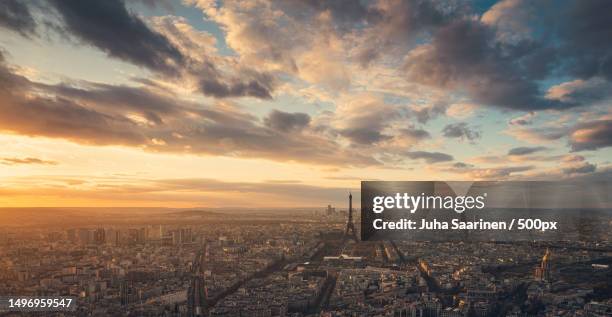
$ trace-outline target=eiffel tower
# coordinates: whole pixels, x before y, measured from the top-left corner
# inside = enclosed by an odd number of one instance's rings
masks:
[[[351,239],[356,242],[360,241],[357,237],[355,227],[353,221],[352,197],[352,196],[351,192],[350,194],[349,192],[349,214],[346,229],[343,238],[344,241]]]

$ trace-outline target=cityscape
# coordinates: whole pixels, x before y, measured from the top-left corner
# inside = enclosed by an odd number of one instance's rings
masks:
[[[610,316],[612,309],[611,269],[612,247],[608,241],[598,243],[562,242],[465,243],[459,242],[359,241],[354,223],[352,205],[348,208],[328,207],[313,210],[275,211],[249,222],[247,214],[230,216],[215,212],[188,210],[178,212],[191,220],[191,224],[169,222],[160,217],[164,223],[118,224],[44,228],[11,226],[0,231],[0,293],[23,296],[76,296],[77,311],[52,313],[61,316],[374,316]]]
[[[0,316],[156,317],[612,317],[612,40],[612,0],[0,0]]]

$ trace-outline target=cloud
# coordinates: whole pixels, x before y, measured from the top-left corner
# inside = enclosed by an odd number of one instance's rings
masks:
[[[535,144],[549,143],[551,141],[559,140],[567,135],[570,128],[566,126],[560,125],[555,126],[531,127],[533,128],[528,127],[518,126],[515,125],[504,131],[507,134],[519,140]]]
[[[27,135],[60,138],[83,144],[110,145],[121,145],[139,147],[149,151],[264,158],[279,161],[287,161],[326,165],[364,166],[381,164],[368,154],[357,153],[344,147],[329,137],[306,127],[303,115],[290,115],[294,122],[282,125],[278,115],[272,115],[268,121],[271,126],[262,125],[258,118],[229,105],[220,104],[213,107],[191,102],[140,87],[118,86],[86,82],[80,82],[79,89],[65,84],[50,85],[32,81],[15,73],[6,65],[0,63],[0,130]],[[281,130],[289,127],[293,129],[291,133]]]
[[[572,151],[594,150],[606,147],[612,146],[612,120],[596,120],[598,121],[583,122],[574,127],[569,136],[569,141]]]
[[[233,1],[188,0],[184,3],[200,8],[208,21],[217,24],[225,36],[224,42],[236,55],[218,55],[215,36],[195,29],[184,18],[171,16],[142,18],[127,9],[122,0],[112,0],[93,5],[85,6],[76,1],[49,0],[63,22],[60,27],[85,43],[99,48],[109,55],[164,74],[173,73],[181,80],[194,81],[199,92],[216,98],[249,97],[271,99],[278,85],[277,80],[288,76],[334,94],[351,89],[355,83],[362,84],[357,65],[368,66],[373,61],[384,61],[383,65],[374,65],[373,69],[395,70],[399,67],[411,84],[416,83],[439,89],[449,94],[458,93],[467,95],[466,103],[522,110],[554,109],[558,110],[587,105],[589,100],[549,98],[540,91],[542,80],[555,76],[577,76],[585,80],[596,77],[610,81],[611,46],[607,44],[609,36],[605,2],[593,1],[578,4],[566,2],[552,6],[550,2],[537,3],[517,0],[504,0],[495,4],[478,18],[472,6],[461,1],[448,2],[415,0],[358,2],[344,1],[258,0],[248,5]],[[438,106],[414,111],[420,123],[424,123],[445,111],[448,106]],[[558,28],[550,16],[567,22]],[[451,109],[449,115],[463,113]],[[2,3],[21,3],[11,0]]]
[[[218,24],[226,33],[226,43],[240,58],[241,62],[268,70],[286,73],[333,93],[347,90],[354,81],[356,64],[365,66],[388,51],[396,52],[407,51],[418,36],[427,35],[429,30],[447,21],[456,14],[458,5],[423,1],[375,1],[367,3],[346,1],[295,1],[259,0],[247,5],[231,1],[221,1],[191,0],[186,2],[200,8],[208,19]]]
[[[34,34],[36,30],[36,23],[27,5],[18,0],[4,0],[0,2],[0,26],[16,32],[26,37],[28,37]]]
[[[538,162],[557,162],[561,160],[565,159],[566,156],[562,155],[534,155],[533,153],[539,152],[539,150],[534,150],[528,147],[519,147],[515,152],[515,154],[499,155],[486,155],[473,157],[468,160],[473,163],[484,164],[499,164],[500,162],[513,163]],[[528,153],[530,154],[519,154],[521,153]],[[531,153],[529,153],[530,151],[535,151]]]
[[[368,8],[367,22],[371,27],[365,29],[362,43],[359,47],[356,56],[359,63],[365,66],[387,52],[392,51],[404,51],[422,37],[427,37],[427,35],[456,18],[465,14],[465,8],[461,5],[428,1],[411,0],[407,1],[380,1]]]
[[[562,158],[562,162],[564,163],[579,162],[585,161],[585,160],[584,156],[573,154],[568,154]]]
[[[556,173],[568,176],[574,176],[580,174],[588,174],[593,173],[597,170],[597,165],[587,162],[584,156],[573,154],[567,154],[562,158],[560,163],[558,167],[552,172],[552,174]]]
[[[411,107],[411,112],[416,118],[418,122],[424,124],[433,119],[447,112],[448,110],[448,104],[444,101],[437,101],[430,104],[423,106],[415,106]]]
[[[449,124],[443,128],[442,132],[445,137],[454,138],[459,138],[463,140],[466,139],[470,141],[476,140],[476,139],[480,138],[480,132],[469,127],[467,123],[463,122],[459,123]]]
[[[282,180],[270,179],[272,180],[267,180],[263,181],[266,183],[277,184],[299,184],[303,182],[300,180],[286,180],[280,179]]]
[[[521,126],[531,125],[533,119],[536,115],[536,113],[534,112],[530,112],[518,117],[512,118],[509,122],[510,125]]]
[[[546,156],[530,156],[526,157],[520,156],[487,156],[475,158],[471,161],[486,164],[499,164],[499,162],[534,162],[543,161],[555,162],[555,166],[551,168],[520,165],[522,166],[481,168],[458,166],[454,166],[450,169],[442,169],[445,171],[462,174],[471,179],[496,179],[500,180],[504,179],[521,180],[554,180],[575,178],[581,175],[595,175],[599,172],[596,164],[588,163],[584,156],[573,154],[564,154],[566,155]]]
[[[108,177],[100,178],[89,175],[43,176],[33,175],[6,179],[4,184],[10,184],[11,191],[5,194],[27,197],[52,197],[51,201],[70,203],[65,197],[76,198],[78,202],[87,199],[105,203],[115,207],[124,203],[135,205],[160,205],[174,208],[186,204],[201,206],[203,204],[210,207],[219,206],[261,207],[298,206],[309,207],[321,205],[346,203],[349,188],[317,186],[293,182],[264,181],[260,182],[225,181],[211,178],[154,178]],[[359,194],[358,188],[354,188],[354,196]]]
[[[423,129],[413,128],[415,127],[411,127],[407,128],[401,129],[399,131],[400,135],[408,138],[416,142],[426,139],[431,137],[430,133]]]
[[[612,80],[612,47],[606,39],[610,38],[612,26],[609,17],[602,12],[608,12],[609,4],[604,1],[568,2],[552,6],[552,2],[535,2],[516,0],[504,0],[495,4],[478,20],[467,14],[461,14],[462,10],[448,10],[451,14],[435,23],[428,30],[432,37],[423,36],[421,44],[407,53],[403,69],[408,80],[420,84],[453,92],[465,93],[473,102],[484,105],[516,110],[565,109],[590,105],[593,101],[609,96],[609,84],[594,84],[579,91],[569,98],[554,98],[554,94],[542,94],[539,81],[550,76],[578,76],[583,79],[602,77],[607,81]],[[555,27],[559,21],[564,21],[559,28]],[[541,12],[555,12],[549,15]]]
[[[540,95],[535,79],[542,76],[529,66],[537,59],[540,65],[549,65],[553,60],[550,54],[545,54],[544,48],[540,48],[534,43],[524,43],[508,44],[508,48],[504,49],[497,44],[493,28],[478,21],[465,19],[454,21],[440,28],[435,34],[431,43],[422,45],[414,49],[408,54],[404,68],[408,79],[425,85],[456,90],[460,89],[465,90],[472,99],[478,103],[505,108],[526,110],[571,107],[576,105],[549,100]],[[547,73],[547,69],[541,72]]]
[[[292,113],[284,112],[277,110],[273,110],[264,120],[264,124],[269,127],[275,130],[286,132],[303,129],[309,124],[311,119],[309,115],[305,113]]]
[[[345,31],[350,31],[350,28],[358,24],[372,19],[376,13],[374,12],[374,8],[362,2],[356,2],[349,0],[327,1],[316,0],[312,1],[308,0],[291,0],[289,1],[278,1],[279,6],[285,9],[285,12],[292,14],[297,14],[311,11],[310,14],[315,15],[319,14],[322,12],[330,12],[334,20],[339,27],[346,28]]]
[[[199,85],[201,91],[205,94],[220,98],[249,96],[264,99],[272,99],[271,92],[273,89],[273,78],[267,74],[259,74],[256,79],[252,79],[247,81],[235,80],[229,80],[227,83],[216,78],[204,78],[200,80]]]
[[[0,158],[0,162],[3,164],[8,165],[23,165],[37,164],[44,165],[57,165],[58,163],[59,162],[49,160],[45,160],[37,158],[31,157],[19,158],[7,157],[3,157],[5,158]]]
[[[4,65],[0,65],[0,82],[3,86],[0,90],[0,129],[6,131],[12,131],[27,135],[41,135],[64,138],[85,143],[102,144],[129,144],[134,145],[144,142],[145,138],[134,129],[135,124],[124,117],[108,115],[82,106],[65,98],[58,97],[52,98],[31,94],[31,90],[35,90],[36,84],[21,76],[15,74]]]
[[[228,182],[214,179],[193,178],[189,179],[164,179],[150,180],[149,186],[142,188],[146,191],[152,191],[156,192],[165,191],[188,191],[194,193],[216,193],[223,192],[232,193],[232,197],[235,197],[236,193],[249,194],[260,194],[289,198],[295,201],[306,201],[312,204],[315,201],[335,201],[339,197],[345,197],[347,189],[345,188],[322,187],[296,183],[258,182]]]
[[[515,43],[523,40],[532,38],[533,30],[531,25],[535,20],[537,10],[543,10],[543,7],[538,8],[538,4],[522,0],[503,0],[496,3],[481,16],[481,22],[487,25],[494,27],[496,31],[496,37],[499,41],[504,42]]]
[[[370,178],[365,178],[358,176],[351,176],[342,175],[338,176],[328,176],[324,178],[330,180],[347,181],[380,181],[380,179]]]
[[[175,101],[171,96],[167,96],[142,87],[138,87],[123,85],[113,85],[97,83],[80,82],[79,88],[65,84],[49,85],[37,85],[68,100],[86,104],[90,107],[105,112],[111,112],[118,115],[126,113],[138,114],[147,124],[159,124],[163,123],[163,117],[170,115],[175,115],[186,109],[177,105]]]
[[[392,136],[382,134],[377,128],[371,128],[363,127],[361,128],[348,128],[341,131],[340,132],[341,135],[346,138],[357,144],[370,145],[377,143],[381,141],[390,139]]]
[[[398,107],[385,103],[383,99],[378,96],[371,94],[359,94],[339,101],[339,104],[334,115],[332,124],[339,134],[349,140],[353,143],[361,145],[372,145],[392,138],[390,134],[385,134],[385,131],[393,122],[401,117]]]
[[[215,61],[220,63],[220,59],[216,58],[217,48],[217,39],[213,34],[194,28],[189,22],[189,20],[183,17],[170,15],[164,16],[157,16],[147,19],[148,25],[155,31],[167,38],[169,42],[179,50],[183,56],[185,56],[194,61],[197,61],[202,63]]]
[[[599,120],[587,120],[572,124],[558,123],[540,127],[529,128],[518,126],[512,126],[504,132],[520,140],[532,143],[545,143],[567,137],[569,146],[573,152],[599,149],[612,146],[612,121],[605,117]]]
[[[446,21],[457,11],[450,5],[421,1],[374,1],[369,3],[349,1],[305,1],[301,0],[283,1],[257,1],[250,5],[244,5],[230,1],[214,2],[203,0],[192,0],[187,2],[198,6],[208,18],[219,24],[227,33],[227,45],[240,54],[244,59],[264,64],[268,67],[279,69],[313,80],[325,82],[325,76],[315,75],[325,73],[328,78],[334,78],[336,82],[346,80],[344,66],[335,60],[340,46],[351,47],[350,59],[364,66],[387,50],[401,46],[405,49],[416,40],[417,36]],[[311,71],[312,66],[316,68],[316,72]],[[314,74],[317,78],[308,76]]]
[[[586,80],[578,79],[566,82],[550,87],[547,92],[547,98],[559,100],[564,102],[568,102],[584,104],[591,104],[610,99],[612,96],[611,89],[612,91],[612,84],[599,77]]]
[[[319,11],[319,5],[311,2],[291,1],[257,1],[250,5],[244,5],[238,2],[228,1],[224,2],[190,1],[198,6],[209,20],[216,22],[226,33],[225,42],[238,56],[237,60],[243,65],[254,65],[262,71],[277,72],[293,76],[309,84],[316,84],[318,89],[322,89],[334,94],[340,91],[344,91],[349,87],[351,80],[350,70],[346,62],[346,47],[335,26],[333,14],[325,9]],[[337,7],[342,4],[321,4],[321,6]],[[352,9],[359,5],[353,4]],[[352,10],[347,7],[345,11]]]
[[[110,116],[81,106],[65,99],[32,98],[24,99],[13,97],[5,98],[0,104],[0,127],[4,130],[14,131],[26,135],[42,135],[63,138],[84,143],[99,144],[117,144],[136,145],[140,143],[145,143],[145,137],[134,129],[135,124],[126,118]]]
[[[217,39],[210,33],[195,29],[184,17],[171,16],[151,17],[149,24],[158,32],[164,36],[178,49],[188,62],[182,75],[186,80],[195,82],[196,89],[204,94],[218,98],[243,97],[248,96],[263,99],[271,99],[273,91],[276,87],[276,81],[273,75],[264,71],[259,71],[240,62],[236,57],[219,55],[217,48]]]
[[[49,0],[43,3],[31,3],[8,0],[0,3],[0,25],[13,30],[28,38],[35,36],[37,27],[48,29],[63,38],[76,38],[80,43],[98,48],[109,56],[153,71],[155,76],[163,76],[165,80],[179,82],[185,88],[195,89],[201,93],[217,98],[248,97],[271,99],[277,82],[270,72],[262,72],[239,62],[236,57],[219,55],[215,46],[215,37],[205,32],[196,30],[182,18],[173,16],[151,17],[147,22],[127,8],[123,0],[110,0],[85,5],[80,1]],[[32,7],[37,9],[45,16],[38,21],[34,19],[31,12]]]
[[[59,29],[79,43],[99,49],[111,57],[151,70],[151,78],[132,79],[131,84],[116,85],[79,81],[56,84],[43,73],[38,82],[25,76],[26,69],[3,67],[0,79],[7,84],[1,93],[2,129],[16,133],[64,138],[80,143],[124,145],[162,152],[269,158],[277,160],[339,165],[347,154],[351,164],[362,166],[405,160],[415,144],[431,138],[429,122],[444,115],[462,119],[475,109],[490,106],[503,108],[499,122],[510,120],[507,133],[523,141],[547,143],[566,138],[573,151],[594,150],[608,146],[606,119],[595,120],[593,108],[580,109],[579,122],[535,124],[572,107],[605,106],[610,97],[610,81],[607,75],[610,54],[609,31],[594,25],[609,25],[596,10],[598,3],[581,4],[563,3],[550,8],[550,15],[533,9],[550,3],[534,5],[527,1],[507,0],[498,2],[480,17],[467,5],[434,1],[300,1],[257,0],[248,4],[232,1],[185,1],[201,8],[207,21],[216,25],[212,33],[192,25],[190,19],[170,15],[152,17],[130,10],[139,7],[117,0],[87,5],[74,1],[49,0],[49,16],[33,15],[42,21],[28,20],[29,11],[42,6],[9,0],[0,4],[0,15],[24,16],[26,36],[38,28]],[[446,138],[474,141],[494,126],[488,123],[475,127],[462,122],[445,125],[441,132]],[[327,98],[318,100],[314,111],[290,113],[281,104],[304,92]],[[262,115],[248,99],[243,109],[230,98],[251,97],[263,99],[265,109],[278,109]],[[539,147],[520,147],[508,153],[517,162],[538,157],[529,150]],[[567,20],[562,27],[551,24],[548,16],[583,17],[592,14],[593,20]],[[578,37],[582,29],[590,30],[588,36]],[[304,99],[296,99],[297,107],[303,106]],[[31,118],[19,117],[20,111]],[[536,112],[543,120],[535,121]],[[1,23],[15,23],[8,18]]]
[[[474,165],[465,163],[463,162],[457,162],[452,165],[452,166],[457,169],[465,169],[474,167]]]
[[[610,3],[604,0],[586,1],[568,2],[568,5],[560,10],[560,14],[554,17],[565,23],[559,23],[559,37],[561,48],[561,53],[565,59],[569,73],[582,78],[602,77],[612,81],[612,43],[608,40],[612,35],[612,21],[609,16]]]
[[[515,156],[520,156],[529,155],[538,152],[544,151],[548,149],[548,148],[542,146],[538,146],[536,147],[519,147],[513,148],[508,151],[508,155]]]
[[[405,152],[406,156],[412,159],[421,159],[428,163],[435,163],[451,161],[454,159],[451,155],[444,153],[438,152],[416,151]]]
[[[66,31],[84,42],[100,49],[109,55],[153,70],[175,75],[178,66],[182,65],[186,62],[185,58],[177,48],[164,36],[152,30],[138,17],[127,10],[122,0],[112,0],[88,3],[76,0],[49,0],[62,18]]]
[[[500,180],[519,179],[524,175],[523,173],[528,171],[535,170],[536,166],[528,165],[504,166],[478,167],[474,165],[462,162],[457,162],[451,165],[444,165],[435,169],[439,171],[458,174],[469,180]],[[499,163],[499,159],[494,162],[484,162],[487,163]]]
[[[582,164],[574,166],[564,167],[562,170],[564,174],[569,174],[567,175],[576,174],[584,174],[591,173],[595,172],[596,168],[596,165],[586,162],[582,163]]]
[[[511,167],[504,167],[482,168],[475,168],[467,170],[467,176],[471,179],[477,180],[486,179],[490,179],[495,180],[500,179],[504,179],[511,176],[517,176],[515,174],[535,169],[533,166],[515,166]]]
[[[225,40],[228,46],[238,53],[242,59],[250,63],[265,63],[269,66],[281,67],[285,69],[295,69],[294,49],[302,46],[310,32],[299,32],[300,25],[287,16],[283,11],[279,10],[269,1],[260,1],[251,5],[244,5],[231,1],[220,3],[205,1],[190,1],[201,9],[207,18],[217,23],[226,33]]]
[[[445,114],[453,118],[466,118],[472,116],[474,112],[478,107],[477,105],[469,103],[454,103],[447,108]]]

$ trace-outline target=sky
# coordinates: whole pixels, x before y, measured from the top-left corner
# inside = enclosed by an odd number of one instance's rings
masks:
[[[358,192],[361,180],[609,180],[612,163],[612,1],[460,1],[376,0],[372,1],[272,0],[234,1],[190,0],[91,1],[65,0],[26,1],[2,0],[0,8],[0,207],[288,207],[345,205],[348,191]]]

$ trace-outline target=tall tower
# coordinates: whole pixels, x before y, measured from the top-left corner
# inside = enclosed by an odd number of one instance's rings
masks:
[[[549,249],[547,248],[545,253],[539,266],[537,267],[536,267],[534,276],[537,281],[550,281],[551,269],[551,265],[550,261],[551,253]]]
[[[356,242],[360,241],[357,237],[355,227],[353,221],[352,197],[352,196],[351,192],[350,194],[349,192],[349,214],[346,229],[344,235],[343,240],[351,239]]]

